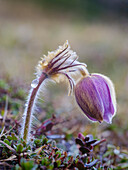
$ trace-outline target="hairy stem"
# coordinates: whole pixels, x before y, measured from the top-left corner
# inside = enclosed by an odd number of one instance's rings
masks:
[[[42,73],[42,74],[39,79],[39,82],[36,88],[33,88],[31,93],[29,99],[27,106],[26,117],[25,115],[24,120],[25,118],[24,123],[25,121],[24,125],[23,130],[23,135],[22,135],[24,140],[27,141],[28,139],[29,134],[31,129],[31,120],[33,115],[32,114],[32,110],[34,106],[34,101],[36,100],[36,96],[41,84],[42,84],[43,81],[47,78],[47,74],[43,72]]]

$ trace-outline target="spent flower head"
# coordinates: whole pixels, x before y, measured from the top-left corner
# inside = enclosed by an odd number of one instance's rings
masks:
[[[69,83],[70,87],[70,92],[72,92],[74,85],[73,73],[79,72],[81,74],[88,74],[88,70],[86,69],[87,65],[85,63],[81,63],[77,60],[78,58],[77,54],[70,49],[70,45],[69,45],[68,41],[66,41],[63,46],[58,46],[60,47],[56,50],[51,52],[48,52],[48,56],[44,55],[39,62],[36,71],[37,69],[37,79],[42,73],[42,72],[44,73],[49,77],[57,82],[64,81],[65,81],[65,77],[66,77]]]

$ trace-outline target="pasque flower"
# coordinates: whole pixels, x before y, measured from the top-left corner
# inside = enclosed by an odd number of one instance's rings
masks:
[[[77,54],[71,50],[68,41],[66,41],[64,45],[59,47],[57,50],[50,52],[49,51],[47,56],[44,55],[39,62],[36,68],[36,79],[32,81],[31,87],[27,101],[25,105],[25,109],[23,115],[21,127],[21,136],[27,143],[30,139],[33,121],[35,118],[36,108],[36,104],[38,100],[38,96],[40,95],[40,91],[42,90],[46,80],[55,80],[53,81],[58,82],[62,81],[64,82],[67,80],[69,84],[69,94],[73,94],[75,88],[75,94],[76,100],[78,104],[83,111],[91,120],[100,122],[104,120],[109,123],[110,123],[116,111],[116,106],[115,93],[113,85],[110,79],[102,75],[98,74],[91,74],[91,76],[86,68],[86,64],[80,62],[79,63]],[[80,81],[76,84],[76,80],[73,75],[76,75],[76,73],[79,77]]]
[[[93,121],[100,121],[98,122],[106,121],[107,123],[111,123],[112,121],[112,119],[116,112],[116,100],[114,87],[112,81],[107,77],[101,74],[97,74],[95,73],[93,74],[89,74],[85,76],[76,84],[75,89],[75,97],[78,104],[86,116]]]

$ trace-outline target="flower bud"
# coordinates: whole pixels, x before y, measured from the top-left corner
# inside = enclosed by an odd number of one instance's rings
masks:
[[[112,121],[112,119],[116,112],[116,100],[114,87],[112,81],[107,77],[103,75],[94,73],[95,74],[88,75],[83,78],[76,84],[75,89],[75,97],[78,104],[86,116],[93,121],[100,121],[98,122],[106,121],[107,123],[111,123]]]

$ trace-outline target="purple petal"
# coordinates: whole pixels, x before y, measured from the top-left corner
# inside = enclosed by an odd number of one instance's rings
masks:
[[[98,91],[97,90],[95,83],[94,84],[93,79],[91,76],[87,76],[81,80],[76,86],[75,91],[76,100],[78,104],[83,111],[87,116],[90,119],[94,121],[99,121],[100,123],[103,119],[104,108],[102,100]]]
[[[112,119],[113,116],[115,111],[114,112],[114,107],[112,101],[111,95],[110,93],[110,89],[107,82],[102,76],[95,74],[93,74],[92,77],[93,77],[93,81],[102,100],[104,107],[104,112],[103,117],[104,121],[108,122],[106,123],[111,123]]]

